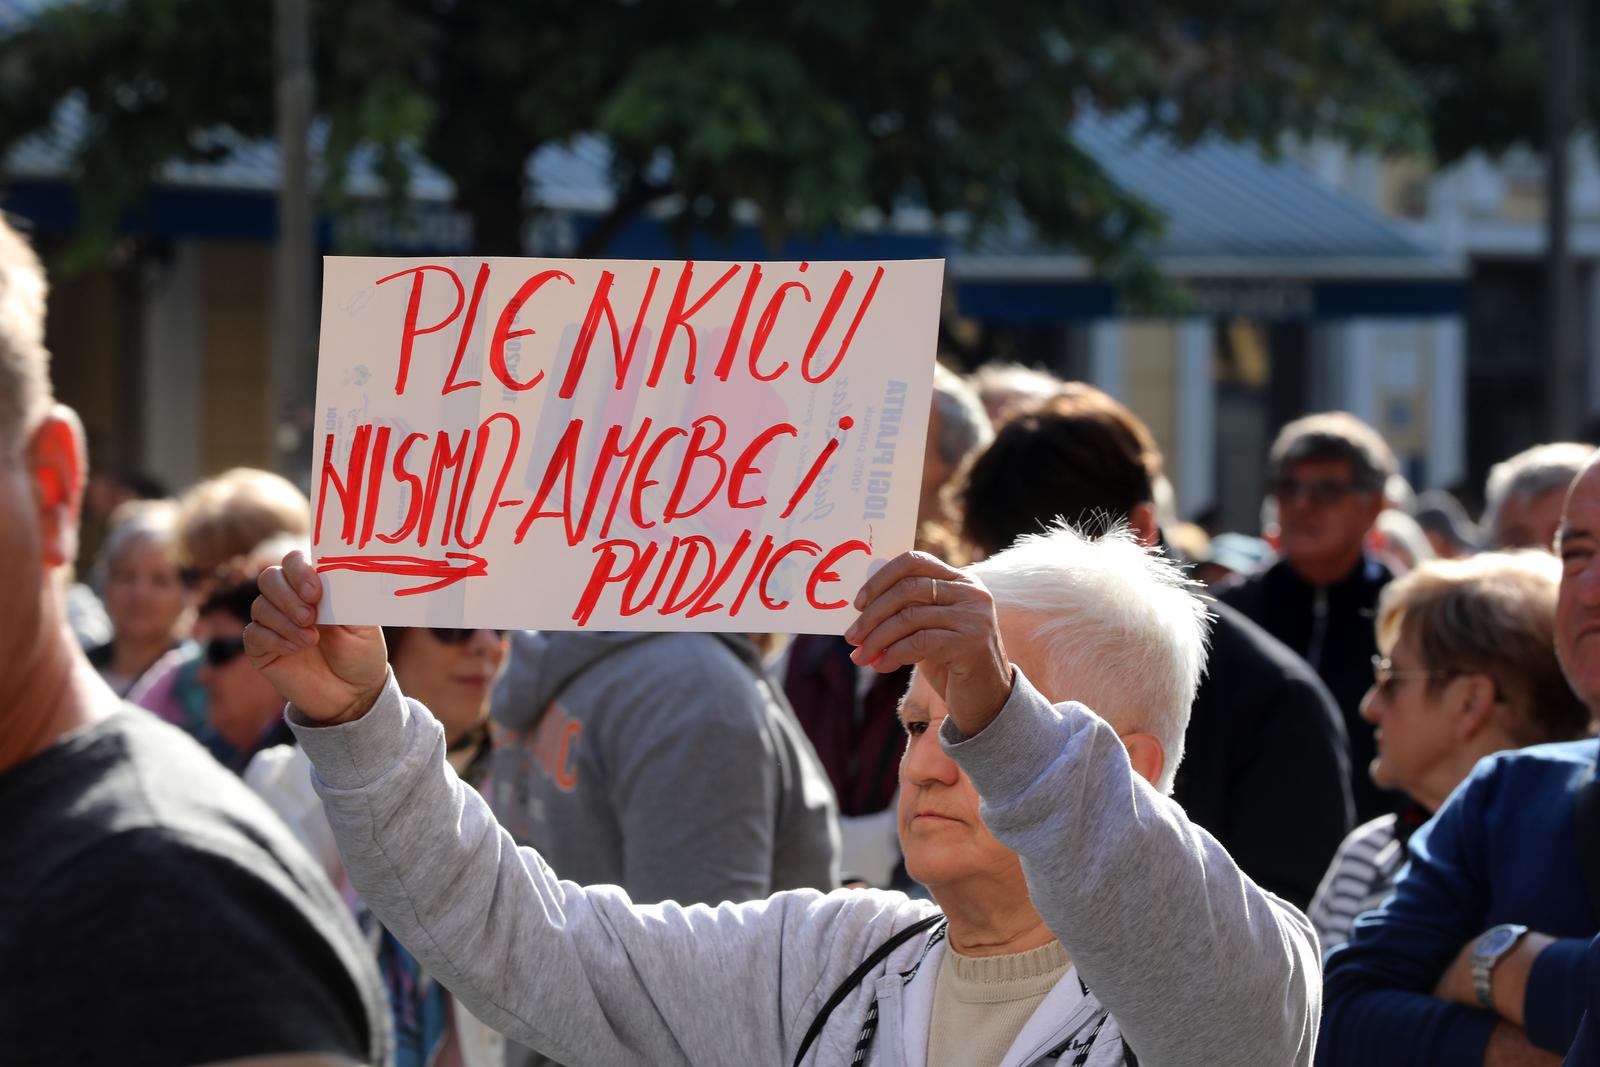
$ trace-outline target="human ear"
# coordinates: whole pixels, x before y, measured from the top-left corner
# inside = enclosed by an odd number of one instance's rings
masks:
[[[26,460],[39,517],[39,533],[43,563],[50,568],[68,565],[76,559],[78,531],[85,470],[82,426],[75,413],[61,405],[56,405],[31,433],[26,450]]]
[[[1164,770],[1165,758],[1164,747],[1155,735],[1147,733],[1132,733],[1119,736],[1127,751],[1134,771],[1153,786],[1159,781]]]
[[[1455,734],[1458,741],[1466,741],[1478,735],[1491,724],[1497,693],[1495,682],[1488,674],[1476,673],[1457,677],[1451,684],[1451,696],[1455,718]]]
[[[1151,547],[1156,544],[1159,533],[1159,528],[1153,503],[1138,503],[1131,509],[1128,518],[1129,526],[1141,545]]]

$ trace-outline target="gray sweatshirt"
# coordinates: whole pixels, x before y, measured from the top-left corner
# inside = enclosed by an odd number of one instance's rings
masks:
[[[833,791],[807,738],[746,638],[698,633],[522,633],[513,637],[510,664],[494,694],[493,715],[499,727],[489,789],[493,810],[519,843],[533,847],[565,877],[583,884],[618,884],[636,901],[716,902],[758,899],[780,889],[836,887],[839,840]]]
[[[442,730],[426,711],[404,700],[392,680],[374,708],[360,720],[331,728],[294,727],[309,755],[352,881],[379,918],[480,1018],[519,1041],[573,1065],[787,1065],[823,1001],[877,945],[929,912],[931,904],[886,891],[787,891],[759,901],[716,906],[633,905],[620,889],[563,882],[534,851],[517,848],[479,797],[447,769]],[[1134,773],[1114,729],[1080,704],[1050,705],[1018,672],[1012,695],[996,720],[975,737],[963,738],[947,720],[940,742],[972,779],[982,799],[982,817],[1000,841],[1020,854],[1031,898],[1145,1067],[1212,1064],[1248,1067],[1308,1067],[1321,1007],[1317,941],[1304,915],[1245,878],[1220,845]],[[875,1000],[883,1012],[870,1062],[908,1066],[906,1047],[924,1045],[928,1021],[894,993],[930,945],[919,936],[900,947],[838,1006],[805,1062],[820,1065],[850,1064],[861,1024]]]

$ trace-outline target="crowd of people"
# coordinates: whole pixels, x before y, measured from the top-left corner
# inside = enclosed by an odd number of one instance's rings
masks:
[[[873,573],[844,636],[319,627],[306,496],[268,471],[232,469],[170,498],[145,478],[91,478],[76,416],[53,401],[43,340],[45,279],[28,245],[0,221],[0,871],[0,1061],[177,1065],[292,1056],[295,1063],[462,1067],[539,1064],[1262,1064],[1600,1065],[1600,742],[1600,464],[1591,445],[1544,443],[1493,468],[1479,522],[1449,493],[1411,491],[1383,437],[1349,413],[1314,414],[1287,424],[1271,447],[1261,530],[1209,533],[1177,517],[1155,437],[1131,409],[1098,389],[1016,366],[936,372],[914,550]]]

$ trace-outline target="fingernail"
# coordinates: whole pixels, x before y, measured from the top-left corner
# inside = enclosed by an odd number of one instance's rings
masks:
[[[307,599],[311,599],[317,596],[320,590],[317,585],[308,582],[302,585],[302,595]]]
[[[315,643],[317,636],[315,630],[303,628],[299,632],[299,636],[304,643],[308,644]]]
[[[875,668],[879,665],[883,657],[883,652],[880,651],[870,662],[868,666]]]
[[[314,615],[308,607],[302,607],[297,613],[297,621],[302,625],[309,625],[314,619]]]
[[[858,647],[852,650],[849,655],[850,660],[860,666],[861,661],[859,657],[861,656],[861,649]]]

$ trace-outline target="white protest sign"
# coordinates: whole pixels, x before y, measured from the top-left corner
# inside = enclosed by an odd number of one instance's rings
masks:
[[[930,400],[943,262],[739,263],[513,259],[407,259],[332,257],[326,259],[312,478],[314,558],[327,592],[320,621],[346,624],[839,633],[856,617],[849,603],[873,566],[912,547]]]

